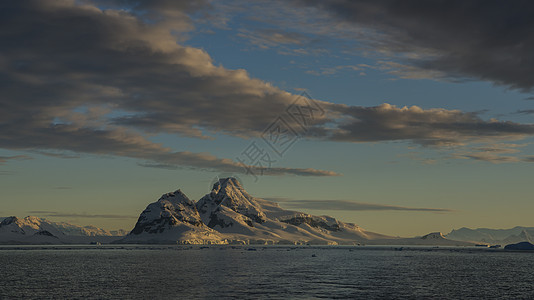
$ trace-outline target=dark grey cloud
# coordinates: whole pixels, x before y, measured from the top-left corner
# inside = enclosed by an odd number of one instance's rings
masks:
[[[164,164],[221,171],[246,172],[237,162],[209,155],[175,151],[150,141],[144,133],[169,133],[202,138],[209,132],[220,132],[240,136],[256,136],[293,101],[295,96],[280,90],[263,81],[250,78],[245,70],[229,70],[213,64],[210,56],[201,49],[183,46],[176,43],[192,26],[186,13],[192,8],[181,1],[119,1],[107,3],[109,7],[126,8],[101,10],[88,1],[81,5],[74,1],[5,1],[0,4],[0,53],[0,91],[0,144],[4,149],[41,151],[44,155],[55,155],[64,151],[102,155],[124,156]],[[337,173],[312,169],[276,168],[265,173],[271,175],[288,174],[330,176]]]
[[[266,82],[250,77],[245,70],[231,70],[215,65],[209,54],[198,48],[183,46],[181,42],[192,27],[188,13],[210,5],[205,3],[192,5],[171,1],[116,1],[97,7],[90,1],[34,1],[0,1],[0,148],[12,150],[37,151],[46,155],[58,156],[83,153],[129,157],[139,160],[148,167],[191,168],[244,174],[247,170],[235,161],[204,153],[195,153],[167,148],[150,140],[150,134],[168,133],[199,138],[209,138],[213,132],[242,137],[256,137],[295,100],[296,96],[277,88]],[[532,126],[509,122],[484,121],[475,114],[443,109],[425,110],[417,108],[398,108],[387,105],[376,107],[353,107],[320,101],[327,113],[310,125],[310,135],[316,139],[349,142],[408,141],[425,145],[457,144],[485,138],[502,139],[519,138],[533,134]],[[304,168],[275,167],[263,171],[267,175],[336,176],[336,172]],[[273,42],[295,44],[305,40],[305,35],[292,34],[281,35],[279,31],[262,31],[263,36]]]
[[[433,212],[452,212],[454,210],[438,208],[430,208],[408,207],[400,206],[365,203],[356,202],[344,200],[306,200],[283,198],[265,198],[265,199],[279,203],[286,208],[299,209],[328,210],[358,211],[410,211]]]
[[[534,114],[534,109],[528,109],[524,110],[519,110],[514,113],[518,114]]]
[[[53,211],[39,210],[34,211],[28,211],[27,213],[38,216],[43,217],[58,217],[81,218],[99,218],[120,219],[134,219],[138,217],[134,216],[127,215],[109,214],[101,214],[69,213]]]
[[[382,1],[362,0],[297,0],[297,4],[309,7],[314,7],[329,13],[343,25],[350,24],[359,28],[368,29],[365,42],[372,48],[382,53],[389,52],[398,57],[402,54],[410,54],[411,59],[401,60],[406,64],[425,70],[434,70],[456,79],[473,78],[492,82],[527,91],[534,87],[534,79],[531,75],[534,65],[534,33],[531,29],[534,25],[534,2],[525,0],[521,1],[477,0],[470,1],[418,0],[386,0]]]
[[[503,139],[520,139],[534,134],[534,124],[522,124],[508,121],[486,120],[481,119],[477,113],[464,112],[457,110],[435,109],[423,109],[417,106],[407,107],[398,107],[386,104],[374,107],[362,107],[337,105],[330,108],[339,112],[346,118],[334,129],[317,129],[317,135],[325,136],[334,141],[365,142],[392,141],[410,141],[417,144],[438,146],[443,145],[458,145],[478,141],[487,141]]]

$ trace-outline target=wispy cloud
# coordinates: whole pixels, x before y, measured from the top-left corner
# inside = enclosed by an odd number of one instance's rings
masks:
[[[341,71],[345,70],[352,71],[358,71],[360,75],[365,75],[364,71],[365,69],[364,67],[357,65],[338,65],[340,66],[329,67],[325,67],[321,68],[317,71],[318,70],[309,70],[305,72],[308,74],[319,76],[328,76],[336,74]]]
[[[358,211],[409,211],[432,212],[453,212],[455,210],[439,208],[430,208],[410,207],[378,204],[364,203],[345,200],[308,200],[273,197],[264,199],[280,203],[285,208],[298,209],[329,210]]]
[[[534,109],[528,109],[524,110],[519,110],[514,113],[518,114],[534,114]]]
[[[39,154],[46,156],[58,158],[71,159],[80,158],[80,155],[75,154],[71,153],[61,152],[54,152],[39,150],[32,150],[31,152]]]
[[[490,144],[483,146],[478,147],[474,147],[464,150],[459,151],[453,154],[451,158],[460,159],[470,159],[480,161],[488,162],[497,164],[504,163],[530,162],[529,157],[525,156],[519,155],[520,151],[518,148],[524,147],[529,144],[521,144],[501,143],[496,144]]]
[[[257,30],[241,29],[237,36],[247,39],[251,43],[256,46],[260,48],[265,49],[277,46],[289,44],[290,45],[301,45],[309,42],[309,38],[304,35],[300,33],[294,32],[289,32],[282,30],[270,28],[271,29],[259,29]]]
[[[410,79],[421,79],[444,80],[452,80],[451,76],[444,72],[438,70],[428,69],[423,68],[418,66],[410,65],[400,63],[391,61],[377,61],[378,66],[377,69],[384,71],[389,74],[394,76],[395,78]]]
[[[28,160],[33,159],[32,157],[25,155],[17,155],[13,156],[0,156],[0,165],[5,163],[9,161],[16,160]]]

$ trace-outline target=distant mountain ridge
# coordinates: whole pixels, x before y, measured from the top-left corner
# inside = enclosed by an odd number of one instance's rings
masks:
[[[316,216],[300,212],[282,209],[277,203],[254,197],[247,193],[237,179],[231,177],[218,180],[213,186],[211,191],[195,203],[180,190],[165,194],[156,202],[149,204],[141,214],[133,230],[118,243],[230,244],[311,244],[332,245],[343,244],[347,245],[364,244],[414,244],[473,245],[467,242],[452,241],[439,234],[439,238],[397,238],[367,231],[352,223],[346,223],[327,216]]]
[[[80,226],[62,222],[53,222],[45,219],[32,216],[28,216],[22,219],[14,216],[9,217],[4,217],[0,218],[0,243],[5,244],[47,244],[70,243],[98,241],[104,241],[117,239],[117,236],[106,230],[92,226]]]
[[[492,244],[509,244],[523,242],[527,242],[534,243],[534,227],[529,227],[518,226],[508,229],[497,229],[481,228],[473,229],[464,227],[459,229],[455,229],[445,236],[448,238],[463,241],[467,241]]]

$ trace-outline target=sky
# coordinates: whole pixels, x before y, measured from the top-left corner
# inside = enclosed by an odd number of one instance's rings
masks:
[[[282,207],[353,222],[368,230],[395,236],[415,236],[437,231],[446,233],[455,228],[532,226],[534,147],[534,23],[532,2],[406,0],[362,1],[358,0],[220,1],[66,0],[54,1],[1,1],[0,11],[0,216],[35,216],[82,225],[90,224],[111,230],[132,229],[141,211],[163,193],[180,189],[194,201],[209,192],[216,178],[236,176],[251,195],[278,202]]]

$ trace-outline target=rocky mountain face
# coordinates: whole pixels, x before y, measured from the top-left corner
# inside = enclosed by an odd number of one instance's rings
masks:
[[[187,243],[185,244],[222,243],[222,239],[217,232],[206,226],[198,212],[195,203],[188,198],[180,189],[176,191],[162,195],[159,200],[148,205],[146,209],[142,212],[134,228],[125,238],[120,241],[123,243]]]
[[[216,227],[225,228],[239,225],[253,227],[255,223],[261,224],[266,222],[267,218],[260,205],[255,201],[253,197],[246,192],[238,181],[234,178],[224,178],[215,183],[211,192],[203,197],[197,202],[196,206],[203,221],[208,227],[212,228]]]
[[[282,209],[277,203],[254,197],[246,192],[240,183],[234,178],[224,178],[215,183],[211,191],[195,203],[179,190],[164,195],[157,201],[148,205],[146,209],[142,212],[137,223],[132,231],[118,243],[162,243],[195,244],[332,244],[351,244],[396,243],[400,239],[366,231],[353,223],[345,223],[328,216],[316,216],[304,213]],[[419,242],[425,245],[429,242]]]
[[[140,234],[144,232],[151,233],[161,233],[166,229],[181,224],[186,224],[199,227],[203,225],[202,221],[199,215],[194,202],[187,198],[187,196],[180,191],[182,190],[177,190],[177,191],[165,194],[156,202],[149,205],[140,216],[138,221],[132,232],[134,234]]]

